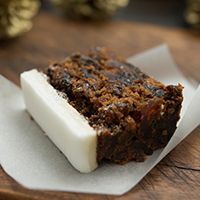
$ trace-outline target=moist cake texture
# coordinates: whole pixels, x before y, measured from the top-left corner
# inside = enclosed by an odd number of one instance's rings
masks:
[[[63,62],[56,62],[50,65],[45,72],[48,78],[49,83],[66,98],[71,105],[88,120],[89,124],[97,131],[97,160],[99,164],[103,160],[108,160],[116,163],[123,164],[132,160],[139,161],[144,161],[146,155],[151,155],[154,150],[164,147],[168,142],[174,133],[179,116],[181,105],[183,99],[182,94],[182,87],[180,84],[176,86],[170,85],[166,86],[150,77],[144,73],[138,68],[126,62],[123,58],[115,56],[112,52],[108,52],[105,48],[95,48],[86,55],[83,55],[79,53],[73,54],[65,59]]]

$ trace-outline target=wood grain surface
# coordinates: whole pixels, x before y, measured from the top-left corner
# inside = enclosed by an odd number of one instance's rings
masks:
[[[17,39],[13,40],[0,42],[0,73],[15,83],[19,85],[19,75],[22,71],[36,67],[41,68],[47,65],[49,61],[62,59],[71,52],[76,51],[86,52],[88,48],[96,46],[106,46],[127,57],[163,43],[168,44],[176,61],[185,75],[194,78],[200,82],[200,35],[192,32],[181,29],[169,28],[164,27],[118,20],[102,23],[94,23],[72,22],[50,13],[46,12],[42,12],[34,19],[35,25],[32,31]],[[43,199],[47,200],[64,199],[112,200],[151,199],[187,199],[200,199],[200,128],[198,128],[180,144],[150,172],[138,185],[126,194],[120,197],[105,195],[81,194],[61,192],[36,191],[26,189],[18,184],[11,178],[0,168],[0,199],[15,199],[19,200],[32,199]]]

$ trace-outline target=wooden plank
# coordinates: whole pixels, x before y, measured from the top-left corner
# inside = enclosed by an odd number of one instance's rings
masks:
[[[197,34],[182,29],[168,28],[163,27],[124,21],[115,21],[103,23],[84,23],[68,21],[49,13],[42,12],[39,16],[35,18],[35,25],[32,31],[20,38],[6,42],[0,42],[0,73],[2,74],[17,84],[19,84],[19,72],[36,67],[43,68],[47,65],[49,61],[62,59],[71,52],[76,51],[85,52],[89,47],[100,46],[106,46],[120,53],[126,57],[163,43],[167,43],[170,47],[175,58],[181,69],[186,76],[191,76],[199,81],[200,79],[200,69],[199,65],[200,57],[200,40]],[[200,141],[200,128],[198,128],[188,137],[143,179],[136,187],[126,194],[119,197],[103,195],[80,194],[60,192],[36,191],[25,189],[13,180],[0,168],[0,199],[79,199],[100,200],[107,199],[111,200],[118,199],[122,200],[131,199],[200,199],[200,149],[199,145]]]

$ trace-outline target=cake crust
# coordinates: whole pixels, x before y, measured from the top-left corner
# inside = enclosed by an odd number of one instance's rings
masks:
[[[66,98],[71,105],[88,120],[89,124],[97,131],[97,160],[99,164],[104,159],[116,163],[123,164],[132,160],[139,161],[144,161],[146,155],[151,155],[154,150],[164,147],[168,142],[175,131],[180,112],[182,100],[182,87],[180,84],[176,86],[170,85],[166,86],[140,71],[140,69],[126,62],[123,58],[116,56],[108,51],[104,48],[95,48],[86,55],[81,55],[79,52],[68,57],[62,62],[56,62],[49,66],[45,72],[48,77],[49,83]]]

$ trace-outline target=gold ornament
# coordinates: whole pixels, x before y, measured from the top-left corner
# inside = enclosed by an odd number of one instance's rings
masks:
[[[188,0],[187,2],[187,6],[186,10],[185,15],[186,22],[196,29],[200,30],[200,0]]]
[[[64,10],[67,16],[74,18],[78,18],[95,19],[99,19],[106,18],[112,15],[119,9],[124,7],[128,5],[129,1],[130,0],[50,0],[57,6],[58,6]]]
[[[0,0],[0,38],[10,38],[15,37],[21,34],[30,30],[32,26],[31,18],[38,12],[40,4],[39,0]]]

